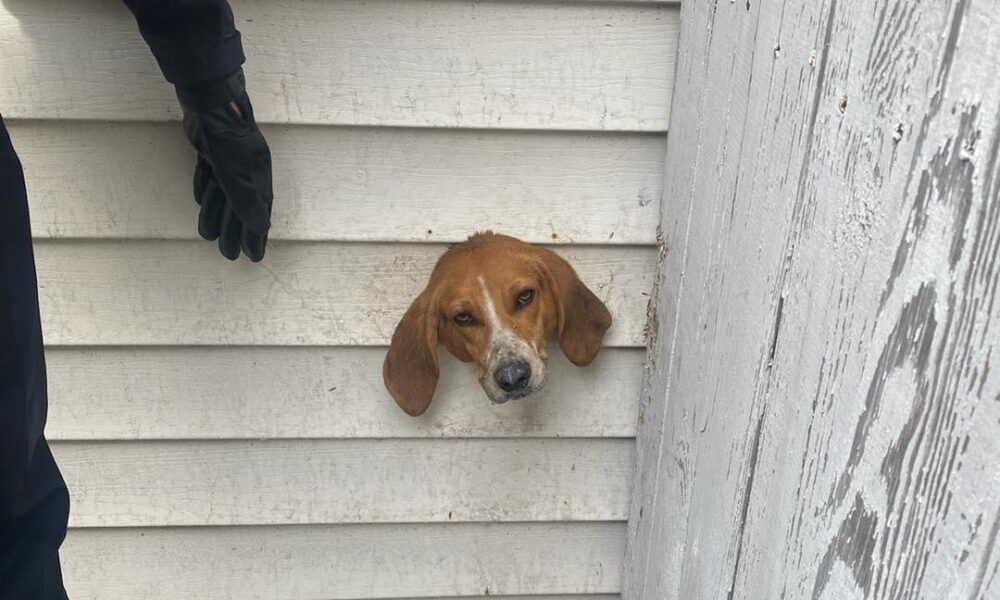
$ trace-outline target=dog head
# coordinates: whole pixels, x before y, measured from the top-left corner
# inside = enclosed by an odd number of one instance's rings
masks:
[[[421,415],[431,403],[439,375],[437,348],[440,343],[460,361],[476,363],[478,380],[491,401],[501,403],[531,394],[541,388],[546,378],[546,339],[556,338],[571,363],[586,367],[599,353],[605,332],[611,326],[611,315],[603,303],[582,283],[571,266],[554,252],[522,242],[514,238],[489,232],[477,234],[450,249],[439,259],[426,288],[413,302],[397,326],[384,364],[384,383],[398,405],[410,415]]]

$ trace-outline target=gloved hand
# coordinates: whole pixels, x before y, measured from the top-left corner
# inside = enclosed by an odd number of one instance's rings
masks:
[[[245,90],[245,80],[241,69],[229,77],[192,87],[176,87],[177,92],[184,114],[184,128],[187,138],[198,152],[194,180],[194,196],[200,207],[198,233],[206,240],[218,240],[220,252],[230,260],[237,260],[241,251],[256,263],[264,257],[273,198],[270,150],[253,117],[252,107]]]

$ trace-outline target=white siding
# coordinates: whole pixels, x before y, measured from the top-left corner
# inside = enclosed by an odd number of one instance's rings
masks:
[[[579,593],[616,593],[620,586],[620,567],[624,550],[624,525],[619,523],[568,524],[536,523],[474,524],[267,526],[263,527],[123,528],[73,530],[66,542],[65,577],[74,583],[75,598],[143,598],[147,600],[175,600],[179,598],[218,598],[237,600],[271,600],[387,598],[431,596],[514,595],[527,590],[544,594]]]
[[[233,3],[248,59],[247,74],[257,117],[264,122],[355,125],[653,131],[667,128],[678,31],[678,12],[668,3],[627,5],[595,2],[485,2],[438,0],[350,0],[249,0]],[[0,88],[0,101],[11,118],[45,118],[159,120],[179,116],[176,99],[159,74],[127,11],[113,1],[7,0],[8,15],[0,29],[0,74],[17,84]]]
[[[57,440],[364,438],[379,437],[634,437],[643,353],[639,348],[605,349],[589,369],[574,368],[558,351],[551,354],[549,383],[534,401],[495,407],[480,399],[481,391],[474,377],[474,368],[442,353],[442,372],[434,402],[424,418],[413,419],[386,400],[381,371],[384,347],[50,347],[47,356],[51,402],[48,437]]]
[[[523,132],[441,129],[357,128],[264,125],[263,129],[272,150],[279,201],[274,208],[271,240],[412,241],[455,242],[477,228],[516,230],[525,241],[596,244],[649,244],[655,240],[666,138],[658,133]],[[38,121],[11,122],[9,127],[30,177],[33,231],[41,237],[197,239],[192,223],[197,207],[189,195],[190,182],[175,175],[190,169],[191,151],[177,124]],[[95,176],[66,179],[66,167]],[[143,173],[144,177],[122,177],[124,171]]]
[[[70,442],[53,443],[53,452],[67,472],[67,484],[73,487],[75,503],[71,521],[76,527],[293,524],[386,522],[391,523],[470,521],[619,521],[627,518],[627,485],[632,466],[632,440],[608,439],[531,439],[429,440],[365,439],[339,440]]]
[[[176,103],[127,12],[114,0],[4,0],[0,13],[0,82],[0,106],[26,170],[48,352],[50,399],[49,435],[75,500],[62,562],[72,598],[316,599],[494,597],[521,600],[614,600],[620,590],[648,299],[656,270],[658,217],[679,20],[678,4],[672,2],[407,0],[246,0],[233,3],[246,48],[249,89],[275,157],[274,231],[264,264],[230,263],[195,235],[196,207],[189,193],[193,156],[180,131]],[[391,330],[445,246],[485,227],[553,246],[570,260],[615,315],[607,347],[592,367],[578,370],[553,349],[551,384],[539,398],[491,407],[466,366],[446,357],[437,399],[425,416],[410,419],[397,408],[382,386],[381,364]]]
[[[35,251],[47,343],[66,345],[386,345],[401,314],[420,291],[444,246],[427,244],[272,243],[268,247],[268,260],[259,266],[245,261],[235,264],[219,259],[217,246],[200,241],[61,241],[38,244]],[[589,246],[565,249],[561,252],[576,265],[581,276],[609,306],[617,320],[606,341],[613,346],[636,346],[642,343],[647,293],[652,285],[656,251],[650,248]]]

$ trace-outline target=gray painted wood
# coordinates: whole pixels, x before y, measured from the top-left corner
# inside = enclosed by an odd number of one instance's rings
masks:
[[[631,515],[624,593],[626,599],[703,598],[948,598],[976,600],[1000,598],[1000,303],[1000,77],[1000,23],[995,1],[832,0],[772,3],[691,1],[682,6],[681,49],[668,144],[663,226],[666,245],[646,395],[640,403],[636,485]]]

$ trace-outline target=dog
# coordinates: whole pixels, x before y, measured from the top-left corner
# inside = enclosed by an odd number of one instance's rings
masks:
[[[613,318],[604,303],[583,284],[572,267],[555,252],[489,231],[473,234],[468,240],[451,247],[438,261],[424,290],[417,296],[396,327],[383,366],[384,383],[394,400],[408,414],[415,417],[425,412],[432,401],[440,371],[437,349],[440,343],[461,362],[476,362],[478,382],[495,405],[532,394],[543,386],[546,376],[546,339],[557,338],[566,357],[577,366],[588,366],[597,356]]]

